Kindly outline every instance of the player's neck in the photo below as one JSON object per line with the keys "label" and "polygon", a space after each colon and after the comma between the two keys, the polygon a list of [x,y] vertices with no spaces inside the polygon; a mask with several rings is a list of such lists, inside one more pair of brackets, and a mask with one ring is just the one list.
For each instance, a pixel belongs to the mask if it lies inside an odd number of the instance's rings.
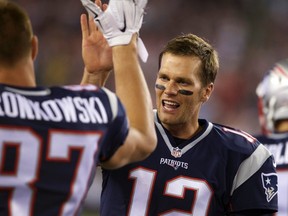
{"label": "player's neck", "polygon": [[24,60],[12,67],[0,67],[0,83],[10,85],[26,87],[34,87],[36,86],[35,79],[34,68],[33,61],[25,60]]}
{"label": "player's neck", "polygon": [[189,139],[196,135],[197,133],[201,131],[201,128],[197,120],[197,123],[193,125],[188,124],[184,125],[181,124],[177,125],[164,125],[165,128],[170,132],[173,137],[176,137],[180,139]]}

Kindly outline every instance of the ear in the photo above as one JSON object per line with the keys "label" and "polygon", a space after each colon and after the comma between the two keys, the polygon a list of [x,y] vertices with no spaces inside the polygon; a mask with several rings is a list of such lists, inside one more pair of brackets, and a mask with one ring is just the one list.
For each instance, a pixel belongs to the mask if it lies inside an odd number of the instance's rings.
{"label": "ear", "polygon": [[209,100],[211,94],[212,94],[214,88],[214,84],[212,83],[209,84],[203,88],[202,92],[202,96],[201,99],[203,103],[207,101],[208,101],[208,98]]}
{"label": "ear", "polygon": [[38,43],[38,39],[37,36],[33,36],[32,39],[31,43],[32,47],[32,51],[31,56],[32,54],[32,59],[35,60],[38,54],[38,45],[39,47]]}

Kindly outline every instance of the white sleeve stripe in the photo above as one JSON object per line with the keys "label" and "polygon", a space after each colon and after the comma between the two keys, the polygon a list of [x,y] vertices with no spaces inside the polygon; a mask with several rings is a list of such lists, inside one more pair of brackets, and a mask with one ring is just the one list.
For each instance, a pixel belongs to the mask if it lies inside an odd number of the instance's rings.
{"label": "white sleeve stripe", "polygon": [[113,120],[115,119],[118,111],[118,106],[116,94],[115,94],[106,88],[104,86],[102,89],[105,91],[109,99],[110,103],[113,116],[113,118],[112,116]]}
{"label": "white sleeve stripe", "polygon": [[246,159],[241,163],[233,181],[233,185],[230,194],[231,196],[235,190],[246,181],[255,173],[258,171],[265,162],[271,155],[271,154],[264,145],[260,144],[254,152]]}

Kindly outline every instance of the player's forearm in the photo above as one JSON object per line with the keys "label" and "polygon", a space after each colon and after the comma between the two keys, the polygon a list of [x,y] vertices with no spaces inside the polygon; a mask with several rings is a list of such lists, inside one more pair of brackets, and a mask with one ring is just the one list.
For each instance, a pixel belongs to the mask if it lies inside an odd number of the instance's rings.
{"label": "player's forearm", "polygon": [[144,76],[138,60],[136,36],[135,35],[132,41],[129,45],[113,47],[113,61],[114,65],[115,81],[116,93],[119,97],[124,105],[125,106],[130,123],[131,127],[137,129],[141,134],[146,135],[147,139],[152,138],[152,140],[147,140],[146,144],[148,149],[151,142],[153,147],[153,143],[155,136],[155,131],[150,129],[154,129],[153,113],[152,108],[153,110],[151,96]]}
{"label": "player's forearm", "polygon": [[112,70],[103,71],[93,72],[88,72],[85,67],[84,69],[83,76],[81,81],[81,85],[90,84],[96,85],[99,86],[104,86],[108,78],[110,73]]}

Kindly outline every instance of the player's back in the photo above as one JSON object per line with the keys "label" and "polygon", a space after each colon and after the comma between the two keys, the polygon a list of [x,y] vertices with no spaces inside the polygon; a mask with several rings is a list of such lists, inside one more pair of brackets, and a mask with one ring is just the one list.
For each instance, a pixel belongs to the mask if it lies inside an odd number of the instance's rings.
{"label": "player's back", "polygon": [[263,135],[259,135],[255,137],[268,148],[274,156],[277,167],[276,167],[278,178],[279,197],[278,198],[278,211],[277,216],[287,216],[288,214],[288,180],[287,182],[288,176],[288,133],[280,133],[276,134],[272,134],[268,136]]}
{"label": "player's back", "polygon": [[128,132],[127,123],[123,106],[114,94],[108,90],[95,87],[91,85],[87,86],[80,86],[41,88],[18,88],[11,86],[0,85],[0,215],[24,216],[33,215],[77,215],[80,211],[83,200],[94,176],[96,166],[99,160],[104,160],[110,157],[123,142]]}

